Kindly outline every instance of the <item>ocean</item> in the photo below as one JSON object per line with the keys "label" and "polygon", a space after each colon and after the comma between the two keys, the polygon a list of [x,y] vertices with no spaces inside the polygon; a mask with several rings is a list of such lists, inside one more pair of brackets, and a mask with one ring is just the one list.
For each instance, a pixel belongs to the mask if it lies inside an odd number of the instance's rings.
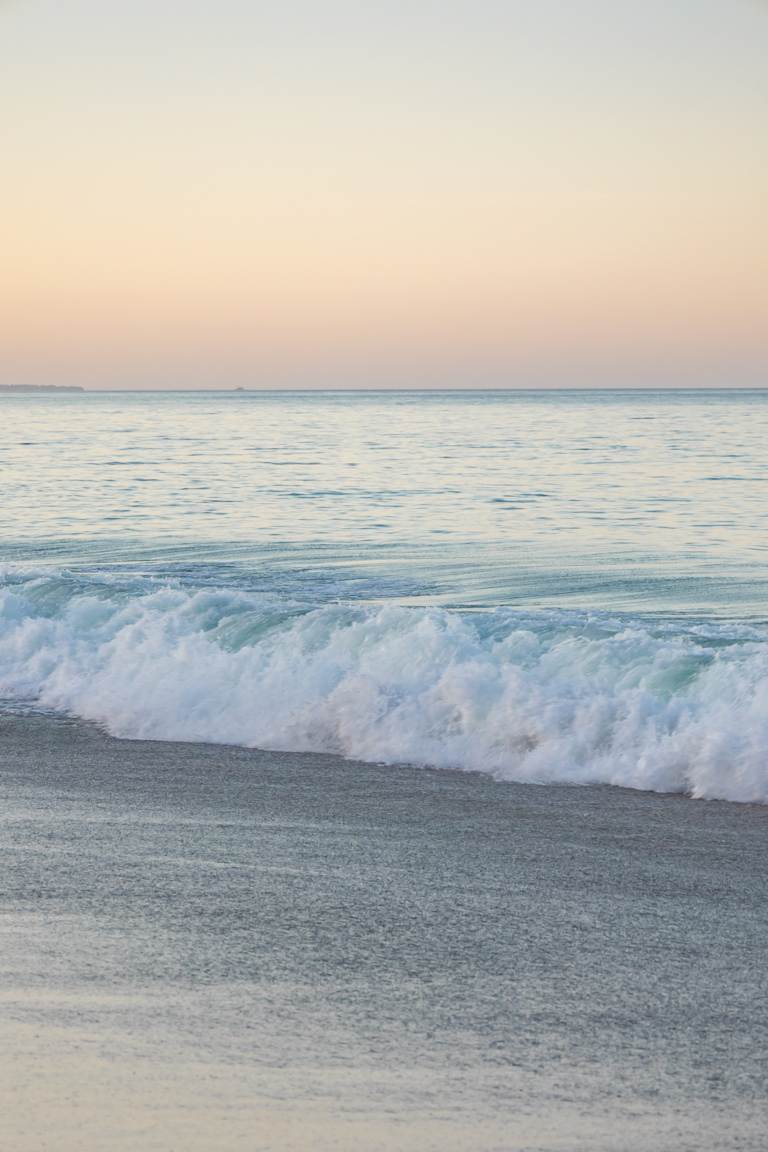
{"label": "ocean", "polygon": [[232,392],[18,394],[0,396],[0,1032],[0,1146],[19,1152],[456,1152],[762,1152],[768,1127],[768,851],[768,458],[768,392]]}
{"label": "ocean", "polygon": [[0,400],[3,519],[0,596],[0,694],[8,708],[31,707],[82,717],[121,737],[230,743],[279,750],[327,752],[364,761],[480,771],[507,781],[600,783],[748,802],[768,802],[768,499],[768,392],[240,392],[4,395]]}

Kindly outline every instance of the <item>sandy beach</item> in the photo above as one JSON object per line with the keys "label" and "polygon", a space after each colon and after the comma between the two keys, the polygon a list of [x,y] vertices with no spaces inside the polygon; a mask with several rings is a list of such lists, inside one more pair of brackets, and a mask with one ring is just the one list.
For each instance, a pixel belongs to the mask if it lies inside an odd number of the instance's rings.
{"label": "sandy beach", "polygon": [[2,924],[0,1145],[20,1151],[89,1149],[218,1152],[260,1149],[649,1149],[760,1149],[768,1117],[764,1080],[768,1033],[766,808],[613,789],[500,784],[478,775],[365,765],[324,756],[267,753],[227,747],[116,740],[81,722],[36,715],[4,715],[0,723]]}

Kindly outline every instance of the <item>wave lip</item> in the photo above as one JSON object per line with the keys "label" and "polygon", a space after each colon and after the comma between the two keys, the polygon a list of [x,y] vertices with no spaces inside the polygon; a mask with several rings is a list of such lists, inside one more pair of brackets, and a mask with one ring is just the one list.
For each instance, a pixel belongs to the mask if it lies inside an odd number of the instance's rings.
{"label": "wave lip", "polygon": [[760,627],[656,625],[571,612],[498,610],[470,614],[443,609],[333,604],[314,608],[261,593],[162,586],[154,582],[130,587],[39,572],[5,573],[0,580],[0,695],[93,720],[120,737],[230,743],[284,750],[330,752],[354,759],[481,771],[503,780],[608,784],[740,801],[768,802],[768,631]]}

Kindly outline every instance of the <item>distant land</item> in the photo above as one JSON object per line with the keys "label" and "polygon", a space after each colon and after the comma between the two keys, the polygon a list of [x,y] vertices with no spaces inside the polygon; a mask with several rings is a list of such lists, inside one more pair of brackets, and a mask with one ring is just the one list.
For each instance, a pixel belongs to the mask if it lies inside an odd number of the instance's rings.
{"label": "distant land", "polygon": [[29,384],[10,384],[8,385],[0,384],[0,392],[7,393],[7,392],[18,393],[60,392],[71,393],[84,391],[83,387],[77,386],[33,385]]}

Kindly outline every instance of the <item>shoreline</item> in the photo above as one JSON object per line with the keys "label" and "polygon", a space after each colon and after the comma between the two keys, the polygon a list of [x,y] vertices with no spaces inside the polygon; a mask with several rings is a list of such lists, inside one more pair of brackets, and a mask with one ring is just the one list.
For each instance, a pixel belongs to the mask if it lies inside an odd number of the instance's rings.
{"label": "shoreline", "polygon": [[228,746],[118,740],[74,719],[6,714],[0,717],[0,873],[3,877],[0,1015],[8,1039],[2,1061],[2,1136],[18,1152],[36,1152],[54,1138],[62,1152],[83,1148],[204,1152],[358,1148],[464,1152],[517,1149],[650,1152],[674,1144],[676,1151],[760,1150],[767,1116],[762,1055],[768,1027],[768,976],[762,961],[768,941],[768,809],[720,801],[688,805],[683,797],[610,787],[498,783],[479,774],[377,766],[310,754],[270,753]]}
{"label": "shoreline", "polygon": [[45,723],[73,726],[115,744],[176,749],[179,754],[185,749],[199,749],[209,755],[234,752],[253,755],[260,763],[264,757],[292,763],[305,761],[324,764],[330,767],[380,771],[386,773],[423,773],[449,777],[475,778],[479,783],[501,788],[598,792],[615,792],[663,800],[674,800],[740,809],[754,809],[768,814],[768,801],[731,799],[717,796],[696,795],[682,789],[676,791],[637,787],[608,781],[523,779],[501,777],[479,769],[437,765],[406,761],[367,760],[344,754],[317,750],[298,750],[263,747],[224,741],[114,735],[100,721],[77,715],[39,707],[34,701],[13,701],[0,698],[0,740],[4,724],[19,719],[39,719]]}

